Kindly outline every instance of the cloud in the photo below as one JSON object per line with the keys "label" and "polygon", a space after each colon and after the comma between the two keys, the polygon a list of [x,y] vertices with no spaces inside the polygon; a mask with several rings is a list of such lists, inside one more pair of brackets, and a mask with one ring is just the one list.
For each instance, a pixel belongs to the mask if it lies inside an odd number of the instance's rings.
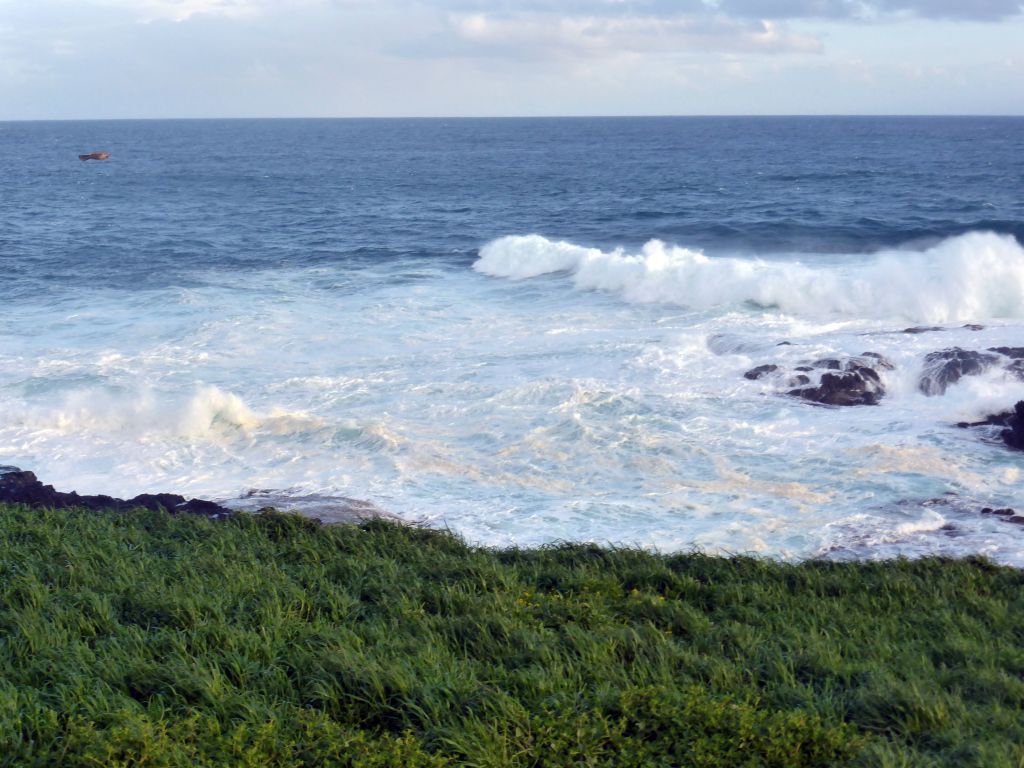
{"label": "cloud", "polygon": [[516,16],[477,14],[451,14],[449,21],[455,37],[468,46],[466,51],[472,53],[484,51],[511,57],[542,55],[604,57],[625,54],[658,54],[694,51],[724,51],[738,53],[819,53],[822,45],[815,37],[793,33],[770,21],[734,20],[718,16],[690,16],[663,18],[652,16],[557,16],[538,13]]}
{"label": "cloud", "polygon": [[91,0],[95,6],[122,10],[133,15],[136,20],[144,22],[165,21],[183,22],[198,16],[210,16],[230,18],[250,18],[266,13],[291,9],[300,10],[305,7],[327,3],[329,0]]}
{"label": "cloud", "polygon": [[884,19],[891,16],[913,16],[922,18],[997,21],[1021,14],[1023,5],[1019,0],[717,0],[713,6],[720,12],[731,16],[780,19],[789,18],[850,19]]}

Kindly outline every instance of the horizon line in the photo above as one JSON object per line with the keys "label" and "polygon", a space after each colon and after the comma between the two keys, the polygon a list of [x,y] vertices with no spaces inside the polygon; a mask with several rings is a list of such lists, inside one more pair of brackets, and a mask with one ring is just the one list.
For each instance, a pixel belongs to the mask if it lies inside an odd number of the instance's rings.
{"label": "horizon line", "polygon": [[785,113],[759,114],[709,113],[705,114],[649,114],[535,115],[431,115],[297,116],[224,116],[122,117],[0,118],[0,123],[87,122],[175,121],[316,120],[551,120],[592,119],[610,120],[621,119],[781,119],[793,118],[814,119],[842,118],[851,119],[927,119],[932,118],[955,119],[1024,119],[1024,113]]}

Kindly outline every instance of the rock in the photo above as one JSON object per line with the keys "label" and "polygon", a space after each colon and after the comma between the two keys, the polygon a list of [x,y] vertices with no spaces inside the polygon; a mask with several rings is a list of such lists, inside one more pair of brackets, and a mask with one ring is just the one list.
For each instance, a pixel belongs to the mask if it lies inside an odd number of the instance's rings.
{"label": "rock", "polygon": [[887,358],[880,354],[875,352],[864,352],[859,356],[862,358],[870,358],[867,364],[876,369],[891,370],[895,370],[895,367]]}
{"label": "rock", "polygon": [[966,324],[962,326],[965,329],[972,331],[980,331],[985,330],[986,326],[978,324]]}
{"label": "rock", "polygon": [[80,161],[86,161],[90,160],[105,161],[110,157],[110,153],[105,151],[98,151],[85,154],[81,154],[78,156]]}
{"label": "rock", "polygon": [[910,334],[919,334],[929,332],[936,332],[945,330],[944,328],[935,326],[926,327],[924,326],[914,326],[916,327],[905,328],[901,333]]}
{"label": "rock", "polygon": [[988,348],[988,351],[994,352],[1005,356],[1015,360],[1020,360],[1024,359],[1024,347],[994,347],[992,348]]}
{"label": "rock", "polygon": [[255,512],[268,507],[283,512],[298,513],[311,519],[317,519],[326,525],[356,523],[371,519],[385,519],[401,523],[399,518],[387,512],[369,501],[348,497],[317,494],[299,495],[267,489],[252,489],[239,498],[224,502],[237,512]]}
{"label": "rock", "polygon": [[1020,525],[1024,525],[1024,516],[1014,516],[1007,518],[1006,522]]}
{"label": "rock", "polygon": [[957,347],[927,354],[925,358],[923,371],[918,388],[923,394],[931,396],[944,394],[948,386],[956,383],[964,376],[983,373],[998,362],[998,356],[990,353],[964,350]]}
{"label": "rock", "polygon": [[767,364],[756,367],[744,373],[744,377],[749,380],[757,380],[768,374],[777,371],[779,366],[772,364]]}
{"label": "rock", "polygon": [[1018,450],[1024,450],[1024,401],[1020,401],[1016,403],[1013,413],[1006,419],[1005,423],[1007,428],[1002,431],[1001,436],[1005,444],[1009,447]]}
{"label": "rock", "polygon": [[213,502],[196,499],[188,501],[182,496],[175,494],[142,494],[127,500],[104,495],[80,495],[75,492],[58,492],[50,485],[45,485],[31,472],[12,467],[1,467],[0,472],[0,502],[25,504],[33,507],[60,508],[76,507],[97,510],[111,509],[121,511],[129,511],[140,508],[156,511],[163,510],[173,513],[182,512],[201,515],[215,519],[231,516],[232,511]]}
{"label": "rock", "polygon": [[[844,359],[836,358],[822,358],[809,363],[804,361],[793,369],[793,374],[783,380],[788,388],[786,394],[820,404],[841,406],[860,405],[876,405],[886,392],[878,370],[893,370],[893,365],[880,353],[866,352],[858,356]],[[747,371],[744,375],[747,379],[756,380],[781,369],[776,364],[765,364]],[[817,371],[822,372],[819,381],[814,386],[811,374]]]}
{"label": "rock", "polygon": [[877,373],[871,369],[860,367],[855,370],[836,373],[829,372],[822,375],[820,383],[817,387],[809,387],[791,390],[788,394],[823,405],[850,406],[857,405],[877,405],[885,392]]}
{"label": "rock", "polygon": [[776,346],[792,346],[792,342],[786,341],[780,341],[782,342],[778,342]]}
{"label": "rock", "polygon": [[1021,380],[1024,380],[1024,360],[1016,360],[1005,368],[1006,371]]}
{"label": "rock", "polygon": [[1016,514],[1012,508],[996,509],[986,507],[981,510],[981,513],[985,515],[992,515],[1006,517],[1010,517]]}
{"label": "rock", "polygon": [[[990,415],[981,421],[975,422],[961,422],[956,425],[962,428],[967,428],[979,426],[999,426],[1004,427],[1000,433],[1000,437],[1009,448],[1024,451],[1024,401],[1018,401],[1013,410]],[[991,514],[999,514],[999,511],[995,511]],[[1011,514],[1014,510],[1008,510]],[[981,511],[986,514],[985,510]]]}

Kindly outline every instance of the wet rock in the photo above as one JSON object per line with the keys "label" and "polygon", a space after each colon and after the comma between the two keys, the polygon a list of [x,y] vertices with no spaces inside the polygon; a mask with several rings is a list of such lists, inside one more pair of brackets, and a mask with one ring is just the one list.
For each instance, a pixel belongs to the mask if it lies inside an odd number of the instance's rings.
{"label": "wet rock", "polygon": [[876,372],[868,368],[861,367],[855,370],[835,373],[830,372],[823,374],[818,386],[792,390],[787,394],[824,405],[846,406],[861,405],[876,405],[884,395],[885,391]]}
{"label": "wet rock", "polygon": [[1010,448],[1024,451],[1024,401],[1018,401],[1013,410],[990,415],[981,421],[973,422],[961,422],[956,425],[962,428],[984,426],[999,426],[1004,427],[1000,433],[1000,438]]}
{"label": "wet rock", "polygon": [[961,538],[966,534],[959,527],[952,523],[946,523],[938,529],[946,536],[952,538]]}
{"label": "wet rock", "polygon": [[998,347],[988,348],[988,351],[994,352],[1015,360],[1020,360],[1024,359],[1024,347],[1007,347]]}
{"label": "wet rock", "polygon": [[873,352],[864,352],[859,356],[862,358],[869,358],[866,364],[876,369],[889,370],[895,370],[895,366],[885,357],[879,353]]}
{"label": "wet rock", "polygon": [[1007,518],[1006,522],[1020,525],[1024,525],[1024,516],[1014,516]]}
{"label": "wet rock", "polygon": [[369,501],[348,497],[317,494],[297,495],[291,492],[268,489],[252,489],[239,498],[225,501],[226,505],[239,512],[255,512],[269,507],[282,512],[298,513],[306,517],[319,520],[326,525],[337,524],[356,523],[369,519],[386,519],[396,522],[401,522],[399,518],[387,512]]}
{"label": "wet rock", "polygon": [[85,154],[81,154],[78,156],[80,161],[96,160],[97,161],[105,161],[110,157],[110,153],[105,151],[98,151]]}
{"label": "wet rock", "polygon": [[988,507],[986,507],[981,510],[982,515],[992,515],[1004,517],[1010,517],[1015,515],[1015,511],[1011,508],[995,509]]}
{"label": "wet rock", "polygon": [[749,380],[756,380],[760,379],[766,375],[774,372],[778,370],[779,366],[772,364],[766,364],[754,368],[744,373],[744,377]]}
{"label": "wet rock", "polygon": [[927,354],[925,358],[923,371],[918,387],[922,393],[929,396],[942,395],[950,385],[955,384],[964,376],[980,374],[997,364],[999,359],[996,354],[966,350],[955,347]]}
{"label": "wet rock", "polygon": [[1024,360],[1016,360],[1005,368],[1006,371],[1021,380],[1024,380]]}
{"label": "wet rock", "polygon": [[1006,445],[1011,448],[1018,450],[1024,450],[1024,401],[1019,401],[1016,404],[1012,415],[1008,416],[1005,422],[1007,428],[1002,431],[1001,437]]}
{"label": "wet rock", "polygon": [[[876,405],[886,392],[878,370],[893,370],[892,364],[880,353],[866,352],[858,356],[844,359],[836,358],[822,358],[812,362],[804,361],[793,369],[793,373],[787,378],[779,380],[787,382],[785,394],[819,404],[843,406],[860,405]],[[781,370],[777,364],[765,364],[747,371],[744,375],[747,379],[756,380]],[[820,373],[820,379],[815,380],[814,373]]]}
{"label": "wet rock", "polygon": [[75,492],[57,492],[52,485],[45,485],[31,472],[12,467],[1,467],[0,472],[0,502],[25,504],[33,507],[56,508],[84,508],[94,510],[110,510],[127,511],[143,508],[155,511],[162,510],[173,513],[181,512],[201,515],[215,519],[232,516],[232,511],[213,502],[196,499],[186,501],[185,497],[175,494],[142,494],[128,500],[104,495],[81,495]]}
{"label": "wet rock", "polygon": [[782,342],[778,342],[776,346],[792,346],[792,342],[786,341],[780,341]]}
{"label": "wet rock", "polygon": [[962,326],[965,329],[972,331],[980,331],[985,330],[986,326],[978,324],[966,324]]}
{"label": "wet rock", "polygon": [[909,334],[919,334],[929,332],[937,332],[945,330],[944,328],[935,326],[925,327],[927,326],[917,326],[903,329],[902,333]]}

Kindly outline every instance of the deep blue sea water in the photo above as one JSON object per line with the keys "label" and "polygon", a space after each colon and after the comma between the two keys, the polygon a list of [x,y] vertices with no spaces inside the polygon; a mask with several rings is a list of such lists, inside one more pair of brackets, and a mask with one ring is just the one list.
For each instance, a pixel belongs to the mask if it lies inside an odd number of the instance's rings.
{"label": "deep blue sea water", "polygon": [[[1024,382],[999,366],[928,397],[917,386],[926,353],[951,347],[1024,346],[1024,118],[633,118],[625,119],[269,120],[0,123],[0,462],[29,468],[61,489],[122,494],[164,489],[232,501],[255,489],[327,516],[334,497],[368,498],[396,515],[447,525],[475,541],[498,544],[580,539],[797,557],[981,552],[1024,565],[1024,529],[977,513],[982,506],[1023,506],[1022,460],[983,432],[954,426],[1024,399]],[[895,366],[882,374],[888,392],[878,407],[822,408],[786,396],[778,379],[746,380],[746,369],[868,352],[884,354]],[[78,152],[110,150],[108,162],[79,162]],[[945,330],[906,335],[900,330],[920,324]]]}

